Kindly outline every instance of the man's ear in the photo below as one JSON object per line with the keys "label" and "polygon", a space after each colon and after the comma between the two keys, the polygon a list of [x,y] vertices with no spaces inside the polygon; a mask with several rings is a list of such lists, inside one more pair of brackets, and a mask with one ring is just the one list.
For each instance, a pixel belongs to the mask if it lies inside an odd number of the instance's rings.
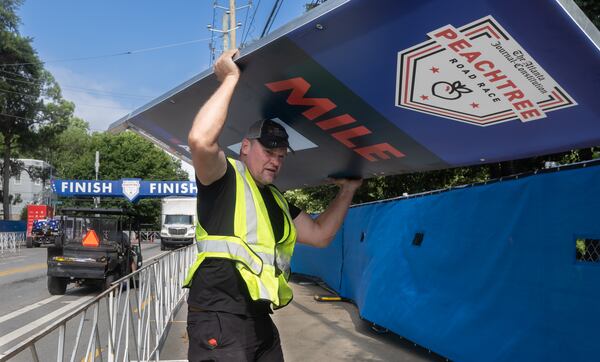
{"label": "man's ear", "polygon": [[250,149],[251,145],[251,141],[245,138],[242,141],[240,152],[240,155],[247,155]]}

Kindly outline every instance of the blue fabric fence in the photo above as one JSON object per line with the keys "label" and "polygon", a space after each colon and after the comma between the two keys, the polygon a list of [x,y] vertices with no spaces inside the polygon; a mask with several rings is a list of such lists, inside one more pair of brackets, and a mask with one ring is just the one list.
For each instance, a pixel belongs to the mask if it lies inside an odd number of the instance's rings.
{"label": "blue fabric fence", "polygon": [[[588,239],[600,246],[600,166],[592,166],[453,190],[426,196],[365,205],[352,208],[336,238],[327,249],[316,249],[298,244],[293,260],[292,271],[320,277],[342,296],[354,300],[363,317],[455,361],[583,361],[600,360],[597,338],[600,334],[600,313],[596,313],[600,299],[600,263],[579,261],[576,257],[576,239]],[[421,246],[413,245],[417,233],[423,233]]]}
{"label": "blue fabric fence", "polygon": [[0,221],[0,232],[25,232],[26,230],[26,222],[24,221]]}

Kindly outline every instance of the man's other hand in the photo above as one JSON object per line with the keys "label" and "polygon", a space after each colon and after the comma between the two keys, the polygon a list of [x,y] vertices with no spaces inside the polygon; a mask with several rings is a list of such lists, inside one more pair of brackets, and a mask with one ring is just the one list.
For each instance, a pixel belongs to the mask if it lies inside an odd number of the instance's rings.
{"label": "man's other hand", "polygon": [[240,74],[240,70],[238,66],[234,63],[233,58],[238,55],[238,49],[234,49],[223,52],[217,60],[214,65],[214,72],[220,82],[222,82],[228,77],[234,77],[236,80],[239,79]]}
{"label": "man's other hand", "polygon": [[349,191],[354,192],[361,186],[363,181],[362,178],[356,179],[340,178],[342,179],[334,179],[333,178],[332,183],[336,184],[341,189],[345,191]]}

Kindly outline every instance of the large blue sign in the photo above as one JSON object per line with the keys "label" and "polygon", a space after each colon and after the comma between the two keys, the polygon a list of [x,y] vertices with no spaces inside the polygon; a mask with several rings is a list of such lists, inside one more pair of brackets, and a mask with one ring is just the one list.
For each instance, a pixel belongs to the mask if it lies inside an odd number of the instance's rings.
{"label": "large blue sign", "polygon": [[[418,1],[379,0],[329,0],[290,24],[243,49],[237,62],[242,71],[219,142],[227,156],[238,157],[240,140],[254,120],[270,118],[287,128],[295,154],[286,159],[286,165],[276,183],[281,190],[325,183],[328,176],[355,176],[370,177],[492,163],[600,145],[600,132],[598,92],[600,88],[600,33],[572,0],[440,0]],[[131,129],[153,139],[158,144],[188,161],[192,158],[186,139],[197,112],[219,85],[210,69],[112,124],[111,130]]]}
{"label": "large blue sign", "polygon": [[59,196],[65,196],[69,197],[76,196],[105,197],[124,197],[133,202],[140,198],[151,198],[173,196],[187,196],[192,197],[196,196],[197,190],[195,182],[189,181],[143,181],[139,179],[123,179],[119,180],[53,180],[52,185],[53,191]]}

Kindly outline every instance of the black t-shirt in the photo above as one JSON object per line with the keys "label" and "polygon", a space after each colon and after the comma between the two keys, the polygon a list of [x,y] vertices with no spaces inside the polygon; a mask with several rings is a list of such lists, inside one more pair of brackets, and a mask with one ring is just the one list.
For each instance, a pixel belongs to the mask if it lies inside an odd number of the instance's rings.
{"label": "black t-shirt", "polygon": [[[188,299],[188,305],[205,310],[229,312],[235,314],[252,315],[270,312],[270,302],[264,301],[253,301],[249,294],[246,284],[235,266],[235,262],[228,259],[214,258],[206,258],[202,263],[194,275]],[[232,165],[227,161],[227,170],[223,177],[206,187],[196,180],[198,191],[197,213],[199,222],[209,235],[233,235],[234,227],[234,215],[236,194],[235,171]],[[284,226],[284,215],[268,187],[262,187],[260,191],[270,218],[276,240],[282,239]],[[302,211],[290,203],[289,207],[292,219],[296,218]]]}

